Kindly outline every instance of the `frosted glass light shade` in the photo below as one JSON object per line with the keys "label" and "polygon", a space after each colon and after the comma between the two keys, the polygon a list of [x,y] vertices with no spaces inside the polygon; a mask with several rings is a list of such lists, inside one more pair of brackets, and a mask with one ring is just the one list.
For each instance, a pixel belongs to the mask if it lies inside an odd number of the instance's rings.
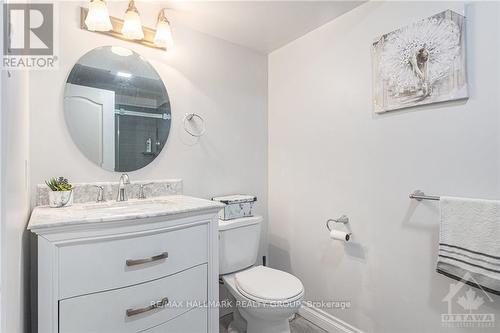
{"label": "frosted glass light shade", "polygon": [[89,9],[85,21],[88,30],[93,31],[108,31],[112,30],[112,26],[109,15],[107,7],[104,1],[100,0],[92,0],[89,5]]}
{"label": "frosted glass light shade", "polygon": [[142,28],[142,26],[139,14],[136,10],[132,10],[128,9],[125,14],[124,19],[124,23],[121,31],[124,37],[130,39],[140,40],[144,38],[144,34]]}
{"label": "frosted glass light shade", "polygon": [[156,33],[154,39],[154,43],[159,46],[161,47],[165,47],[168,49],[173,47],[173,40],[169,22],[165,20],[162,20],[157,22]]}

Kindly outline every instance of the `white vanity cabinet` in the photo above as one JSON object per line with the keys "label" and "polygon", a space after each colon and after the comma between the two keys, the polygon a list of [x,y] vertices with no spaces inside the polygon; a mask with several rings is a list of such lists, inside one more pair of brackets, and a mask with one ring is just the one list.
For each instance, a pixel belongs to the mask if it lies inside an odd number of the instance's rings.
{"label": "white vanity cabinet", "polygon": [[126,210],[114,215],[104,207],[100,214],[93,211],[82,217],[70,217],[71,213],[80,214],[78,210],[85,210],[85,206],[56,209],[37,207],[33,212],[29,227],[37,235],[38,253],[38,317],[37,326],[39,332],[183,332],[187,333],[218,332],[218,309],[214,306],[218,300],[218,220],[217,215],[220,205],[204,200],[176,195],[178,203],[186,199],[189,203],[182,208],[178,205],[160,207],[143,213],[135,206],[132,214],[127,214]]}

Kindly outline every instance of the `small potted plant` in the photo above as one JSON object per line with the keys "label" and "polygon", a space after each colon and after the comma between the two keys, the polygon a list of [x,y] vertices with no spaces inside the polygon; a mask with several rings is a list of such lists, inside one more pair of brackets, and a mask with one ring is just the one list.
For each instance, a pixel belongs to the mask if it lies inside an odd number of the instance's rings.
{"label": "small potted plant", "polygon": [[73,202],[73,185],[69,183],[67,178],[62,177],[52,178],[46,181],[45,182],[47,186],[52,190],[49,193],[49,206],[55,208],[67,206],[71,206]]}

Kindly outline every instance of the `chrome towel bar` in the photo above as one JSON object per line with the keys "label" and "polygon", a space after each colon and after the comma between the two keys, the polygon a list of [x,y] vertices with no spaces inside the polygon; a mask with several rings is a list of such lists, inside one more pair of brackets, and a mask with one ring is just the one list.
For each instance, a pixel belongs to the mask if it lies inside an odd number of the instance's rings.
{"label": "chrome towel bar", "polygon": [[414,199],[418,201],[427,200],[439,201],[440,199],[440,197],[438,196],[426,195],[423,191],[417,190],[412,193],[409,196],[410,199]]}

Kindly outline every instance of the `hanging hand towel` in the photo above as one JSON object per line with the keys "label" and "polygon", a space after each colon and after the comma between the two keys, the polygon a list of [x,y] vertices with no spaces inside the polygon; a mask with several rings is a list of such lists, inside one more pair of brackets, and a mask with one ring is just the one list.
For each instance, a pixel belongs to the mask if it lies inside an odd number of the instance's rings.
{"label": "hanging hand towel", "polygon": [[480,287],[489,292],[500,295],[500,201],[445,197],[441,197],[440,204],[441,215],[437,272],[458,280],[466,280],[468,284]]}

